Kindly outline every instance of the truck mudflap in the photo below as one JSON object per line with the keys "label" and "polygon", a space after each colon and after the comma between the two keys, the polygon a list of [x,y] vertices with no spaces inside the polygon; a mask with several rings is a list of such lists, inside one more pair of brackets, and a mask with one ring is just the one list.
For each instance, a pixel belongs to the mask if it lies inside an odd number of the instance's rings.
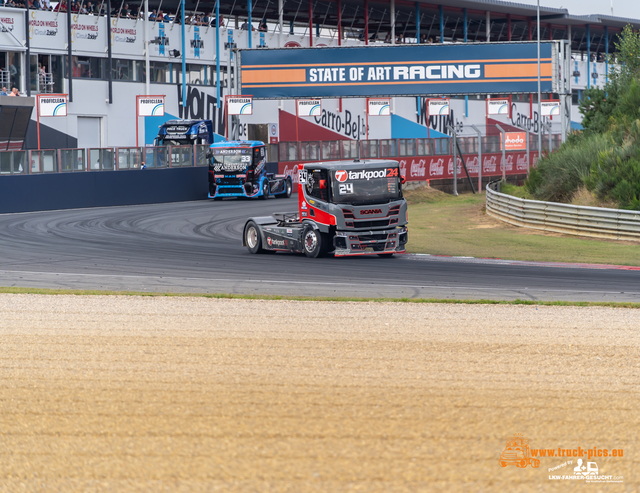
{"label": "truck mudflap", "polygon": [[342,231],[338,231],[333,238],[334,256],[347,256],[370,255],[405,253],[408,239],[408,231],[406,227],[393,228],[395,229],[358,232],[352,231],[346,232]]}

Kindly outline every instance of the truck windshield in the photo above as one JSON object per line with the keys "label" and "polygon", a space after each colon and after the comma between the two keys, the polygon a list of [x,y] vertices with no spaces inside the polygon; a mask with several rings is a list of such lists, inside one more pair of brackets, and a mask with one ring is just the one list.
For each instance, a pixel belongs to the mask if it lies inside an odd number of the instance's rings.
{"label": "truck windshield", "polygon": [[333,203],[371,203],[401,198],[400,183],[400,175],[398,167],[390,167],[378,168],[366,167],[368,168],[331,171]]}
{"label": "truck windshield", "polygon": [[217,172],[232,172],[245,171],[247,167],[251,164],[251,148],[216,148],[211,150],[210,168]]}

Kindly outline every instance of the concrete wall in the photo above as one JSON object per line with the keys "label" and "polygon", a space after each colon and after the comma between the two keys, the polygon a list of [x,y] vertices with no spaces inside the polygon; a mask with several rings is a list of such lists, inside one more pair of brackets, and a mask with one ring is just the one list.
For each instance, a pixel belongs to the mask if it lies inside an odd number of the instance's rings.
{"label": "concrete wall", "polygon": [[184,168],[107,171],[97,171],[35,175],[22,175],[0,176],[0,213],[27,212],[79,208],[203,200],[207,198],[208,188],[207,175],[208,167],[190,167]]}

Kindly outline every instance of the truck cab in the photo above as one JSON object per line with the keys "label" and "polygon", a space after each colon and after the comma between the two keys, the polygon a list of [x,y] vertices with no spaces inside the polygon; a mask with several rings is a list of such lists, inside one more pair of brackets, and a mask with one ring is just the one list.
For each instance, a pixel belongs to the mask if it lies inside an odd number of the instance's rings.
{"label": "truck cab", "polygon": [[208,176],[209,186],[208,198],[221,199],[225,197],[259,197],[265,199],[272,195],[287,198],[292,194],[292,182],[291,177],[267,172],[267,153],[265,144],[260,141],[226,141],[210,145],[208,154],[209,170]]}
{"label": "truck cab", "polygon": [[363,160],[304,164],[299,171],[298,200],[298,212],[277,214],[267,218],[251,218],[245,226],[244,244],[255,254],[260,250],[278,250],[302,252],[311,257],[317,257],[333,251],[335,256],[370,255],[391,256],[396,253],[404,253],[408,239],[407,224],[407,204],[402,194],[403,178],[397,161],[385,160]]}
{"label": "truck cab", "polygon": [[173,146],[184,145],[209,145],[220,140],[225,140],[222,136],[213,132],[213,125],[211,120],[169,120],[159,127],[158,135],[154,144],[157,146],[165,146],[169,145]]}

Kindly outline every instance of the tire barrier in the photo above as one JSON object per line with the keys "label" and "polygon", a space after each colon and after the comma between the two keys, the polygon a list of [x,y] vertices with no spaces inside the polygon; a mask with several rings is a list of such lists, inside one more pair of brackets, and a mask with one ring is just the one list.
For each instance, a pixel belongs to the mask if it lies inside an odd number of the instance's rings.
{"label": "tire barrier", "polygon": [[498,192],[500,181],[495,181],[488,184],[486,188],[486,210],[488,215],[507,223],[517,226],[559,233],[582,236],[620,240],[640,241],[640,211],[632,211],[572,205],[523,199]]}

